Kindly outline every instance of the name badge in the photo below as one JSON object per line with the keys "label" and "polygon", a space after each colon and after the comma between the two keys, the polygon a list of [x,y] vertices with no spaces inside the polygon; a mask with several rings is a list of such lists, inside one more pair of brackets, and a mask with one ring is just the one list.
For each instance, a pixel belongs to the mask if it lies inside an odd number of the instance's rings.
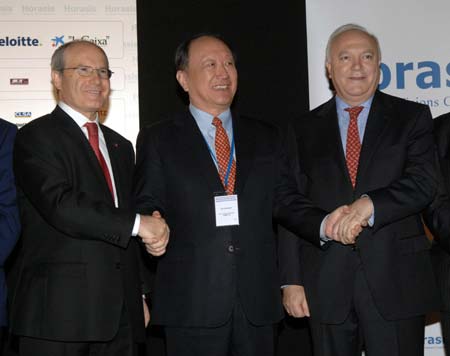
{"label": "name badge", "polygon": [[220,196],[214,196],[215,206],[216,226],[228,226],[239,225],[238,203],[238,199],[237,195],[220,195]]}

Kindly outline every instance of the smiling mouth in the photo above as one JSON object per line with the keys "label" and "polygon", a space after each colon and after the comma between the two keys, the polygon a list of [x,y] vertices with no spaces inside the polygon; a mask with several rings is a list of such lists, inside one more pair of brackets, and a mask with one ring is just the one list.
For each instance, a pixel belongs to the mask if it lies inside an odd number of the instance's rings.
{"label": "smiling mouth", "polygon": [[225,84],[227,85],[217,85],[213,86],[214,89],[223,90],[227,89],[231,86],[229,85]]}
{"label": "smiling mouth", "polygon": [[88,90],[86,91],[88,94],[95,95],[100,95],[101,91],[99,90]]}

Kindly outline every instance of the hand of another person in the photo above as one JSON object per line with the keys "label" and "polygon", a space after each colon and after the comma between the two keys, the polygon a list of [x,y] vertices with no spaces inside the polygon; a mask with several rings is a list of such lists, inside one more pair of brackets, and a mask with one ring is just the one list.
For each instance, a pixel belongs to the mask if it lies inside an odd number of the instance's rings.
{"label": "hand of another person", "polygon": [[[362,230],[362,227],[359,221],[354,220],[350,220],[352,211],[350,206],[345,205],[336,209],[330,214],[327,217],[325,223],[325,233],[327,237],[337,242],[345,244],[355,244],[356,238]],[[341,235],[336,232],[343,223],[343,221],[347,221],[348,219],[349,228],[346,233]]]}
{"label": "hand of another person", "polygon": [[334,227],[343,216],[349,214],[350,212],[350,208],[346,205],[344,205],[337,208],[331,213],[326,217],[325,224],[325,235],[329,238],[333,239],[334,241],[333,235],[333,231]]}
{"label": "hand of another person", "polygon": [[145,215],[141,215],[141,218],[138,235],[141,237],[145,245],[147,252],[155,256],[160,256],[165,253],[167,244],[168,244],[170,231],[164,219],[163,219],[158,211],[154,211],[152,216]]}
{"label": "hand of another person", "polygon": [[283,300],[283,304],[286,310],[289,315],[298,318],[305,317],[305,316],[309,317],[310,313],[304,289],[304,287],[299,285],[289,285],[283,288],[282,287]]}
{"label": "hand of another person", "polygon": [[339,218],[339,219],[333,227],[333,237],[345,244],[351,244],[355,243],[357,237],[364,227],[368,226],[368,221],[373,213],[374,209],[372,201],[369,197],[361,197],[349,206],[349,213]]}

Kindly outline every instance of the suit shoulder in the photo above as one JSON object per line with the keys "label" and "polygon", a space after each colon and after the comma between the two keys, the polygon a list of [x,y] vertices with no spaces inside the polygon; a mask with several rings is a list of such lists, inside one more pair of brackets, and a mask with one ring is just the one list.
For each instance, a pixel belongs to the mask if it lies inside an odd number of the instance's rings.
{"label": "suit shoulder", "polygon": [[132,145],[130,141],[120,134],[114,130],[102,124],[101,123],[101,128],[104,134],[108,135],[109,137],[118,143],[122,143],[122,144],[126,143],[130,145]]}
{"label": "suit shoulder", "polygon": [[5,120],[0,118],[0,126],[2,130],[12,130],[16,131],[17,130],[17,126]]}
{"label": "suit shoulder", "polygon": [[47,115],[42,116],[33,120],[26,124],[18,131],[17,136],[18,138],[22,136],[31,135],[35,135],[36,132],[40,132],[41,131],[46,132],[50,132],[54,130],[54,123],[51,119],[51,114],[47,114]]}
{"label": "suit shoulder", "polygon": [[164,132],[162,131],[170,130],[175,124],[176,120],[179,115],[175,116],[169,116],[147,125],[143,127],[143,128],[139,131],[143,133],[156,132]]}
{"label": "suit shoulder", "polygon": [[311,126],[312,121],[320,120],[322,117],[330,115],[330,113],[333,113],[333,116],[336,112],[334,97],[330,99],[330,100],[324,103],[309,111],[304,113],[297,117],[292,120],[291,125],[296,131],[297,133],[302,132],[306,129]]}
{"label": "suit shoulder", "polygon": [[248,116],[244,115],[239,115],[237,120],[243,120],[247,122],[247,123],[256,127],[265,130],[273,131],[277,131],[281,129],[280,125],[274,122],[269,121],[258,118]]}
{"label": "suit shoulder", "polygon": [[397,110],[407,113],[412,112],[410,113],[417,112],[430,111],[428,106],[424,104],[405,99],[385,93],[379,92],[375,95],[379,96],[380,100],[385,103],[389,104],[393,107],[397,108]]}
{"label": "suit shoulder", "polygon": [[287,129],[287,125],[283,126],[277,123],[253,117],[243,115],[239,115],[236,119],[240,121],[245,125],[252,128],[254,135],[259,135],[261,140],[263,136],[270,140],[279,139],[285,136]]}
{"label": "suit shoulder", "polygon": [[450,126],[450,113],[446,113],[437,117],[433,120],[434,124],[434,129],[435,131],[444,130],[448,129]]}
{"label": "suit shoulder", "polygon": [[16,125],[12,124],[6,120],[0,119],[0,143],[1,149],[7,148],[13,144],[16,135],[17,129]]}

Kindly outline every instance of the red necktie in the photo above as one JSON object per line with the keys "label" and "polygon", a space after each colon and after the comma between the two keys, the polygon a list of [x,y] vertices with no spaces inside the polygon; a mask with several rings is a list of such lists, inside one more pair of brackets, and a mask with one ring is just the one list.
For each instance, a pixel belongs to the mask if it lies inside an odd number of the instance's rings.
{"label": "red necktie", "polygon": [[89,142],[98,160],[101,167],[113,199],[114,201],[114,192],[111,177],[105,160],[100,150],[99,145],[98,127],[96,123],[90,122],[84,125],[88,131]]}
{"label": "red necktie", "polygon": [[363,109],[363,106],[356,106],[358,107],[346,108],[345,111],[349,112],[350,120],[347,132],[346,153],[346,161],[348,170],[351,180],[353,188],[355,187],[360,153],[361,148],[361,144],[359,136],[357,121],[358,116]]}
{"label": "red necktie", "polygon": [[214,116],[212,123],[216,128],[215,143],[215,150],[218,167],[220,178],[227,194],[233,194],[234,190],[236,170],[236,165],[233,157],[232,162],[228,177],[228,182],[225,182],[230,156],[230,146],[228,136],[225,130],[222,125],[222,121],[218,118]]}

